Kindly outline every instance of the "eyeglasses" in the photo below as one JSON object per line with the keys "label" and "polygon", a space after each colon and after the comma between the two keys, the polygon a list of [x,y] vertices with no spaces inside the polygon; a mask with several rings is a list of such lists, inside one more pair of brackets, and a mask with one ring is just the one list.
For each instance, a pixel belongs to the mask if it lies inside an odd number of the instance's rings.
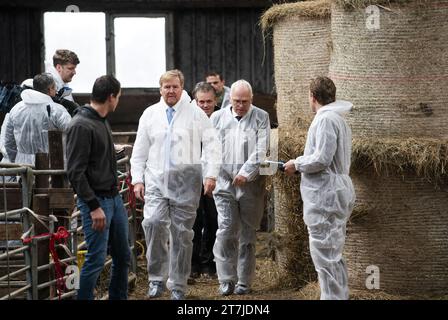
{"label": "eyeglasses", "polygon": [[251,101],[249,100],[242,100],[232,99],[232,101],[235,105],[242,104],[240,105],[245,105],[250,104]]}

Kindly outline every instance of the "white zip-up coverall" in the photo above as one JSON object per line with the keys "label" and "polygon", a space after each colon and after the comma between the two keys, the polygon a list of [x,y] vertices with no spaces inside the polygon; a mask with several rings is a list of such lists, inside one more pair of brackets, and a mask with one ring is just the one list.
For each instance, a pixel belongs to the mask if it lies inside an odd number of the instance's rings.
{"label": "white zip-up coverall", "polygon": [[[175,111],[171,124],[168,123],[166,112],[168,107],[162,97],[160,102],[147,108],[139,120],[139,126],[131,160],[132,184],[145,183],[145,199],[143,227],[147,245],[148,275],[149,281],[165,281],[168,277],[167,286],[169,290],[178,290],[185,292],[191,268],[192,242],[194,233],[192,229],[195,219],[201,193],[203,178],[217,178],[219,172],[220,150],[215,131],[209,118],[201,109],[190,103],[190,98],[184,90],[178,103],[173,107]],[[202,175],[201,155],[205,164],[206,172]],[[170,244],[170,250],[168,246],[168,240]]]}
{"label": "white zip-up coverall", "polygon": [[35,159],[35,154],[39,152],[44,153],[48,153],[48,130],[55,129],[66,131],[71,120],[71,116],[62,105],[53,102],[50,96],[31,89],[26,89],[21,93],[22,101],[17,104],[11,109],[6,127],[5,138],[5,148],[8,154],[9,160],[14,163],[30,164],[34,165]]}
{"label": "white zip-up coverall", "polygon": [[50,73],[52,76],[55,82],[56,86],[56,91],[59,92],[64,87],[64,91],[61,97],[66,99],[70,101],[74,101],[73,95],[72,94],[72,90],[68,85],[68,83],[65,83],[62,79],[59,73],[53,65],[49,63],[44,64],[46,68],[46,72]]}
{"label": "white zip-up coverall", "polygon": [[309,128],[304,154],[295,160],[295,168],[302,173],[300,186],[303,203],[304,221],[308,229],[311,256],[318,275],[322,300],[348,299],[349,292],[346,266],[342,256],[346,233],[346,223],[352,211],[355,200],[355,194],[352,182],[349,176],[351,153],[351,131],[343,116],[351,110],[352,103],[344,101],[337,101],[319,108]]}
{"label": "white zip-up coverall", "polygon": [[[212,114],[211,119],[218,133],[222,146],[223,161],[214,195],[215,202],[218,213],[218,228],[215,244],[213,249],[219,282],[230,282],[250,288],[255,274],[255,254],[256,232],[260,225],[264,209],[265,177],[259,175],[259,164],[265,160],[269,144],[270,127],[269,114],[263,110],[252,105],[247,113],[239,122],[233,113],[231,107],[224,108]],[[242,175],[248,179],[245,185],[238,187],[232,185],[233,179],[238,175]]]}

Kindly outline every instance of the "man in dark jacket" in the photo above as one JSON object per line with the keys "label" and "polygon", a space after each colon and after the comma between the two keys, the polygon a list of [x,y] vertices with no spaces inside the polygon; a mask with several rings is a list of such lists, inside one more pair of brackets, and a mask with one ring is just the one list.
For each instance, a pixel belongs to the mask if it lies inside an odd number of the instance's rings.
{"label": "man in dark jacket", "polygon": [[[202,190],[199,206],[193,228],[194,234],[193,242],[192,265],[190,277],[190,284],[193,278],[198,278],[202,273],[212,278],[216,277],[216,266],[214,261],[213,248],[218,227],[216,207],[212,196],[204,194],[204,190]],[[213,112],[221,109],[217,104],[217,95],[213,86],[206,82],[198,82],[193,90],[193,94],[196,104],[210,117]]]}
{"label": "man in dark jacket", "polygon": [[81,272],[78,299],[94,299],[93,292],[99,275],[103,269],[107,254],[108,241],[110,244],[110,253],[112,257],[112,270],[109,291],[109,299],[127,299],[128,272],[130,259],[130,251],[128,241],[128,217],[121,198],[118,192],[117,165],[110,127],[106,119],[108,113],[113,112],[117,106],[121,92],[118,80],[111,76],[102,76],[95,81],[92,92],[90,105],[83,106],[74,117],[70,125],[67,136],[67,157],[68,177],[78,196],[77,204],[81,214],[88,253]]}

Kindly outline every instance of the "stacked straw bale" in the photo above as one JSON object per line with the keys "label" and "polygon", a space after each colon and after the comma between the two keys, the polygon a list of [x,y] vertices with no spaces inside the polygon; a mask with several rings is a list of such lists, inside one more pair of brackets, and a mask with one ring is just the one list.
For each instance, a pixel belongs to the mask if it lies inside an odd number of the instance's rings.
{"label": "stacked straw bale", "polygon": [[345,252],[349,273],[349,280],[351,288],[366,289],[366,267],[374,265],[380,269],[380,289],[387,292],[412,295],[445,293],[448,286],[448,199],[447,195],[448,95],[448,0],[426,1],[421,0],[391,1],[384,7],[380,7],[380,30],[369,30],[366,26],[366,8],[372,1],[352,0],[336,0],[332,7],[332,28],[333,50],[329,74],[336,84],[338,98],[353,101],[355,109],[348,119],[353,131],[352,177],[357,195],[357,202],[349,225]]}
{"label": "stacked straw bale", "polygon": [[447,234],[448,218],[447,210],[448,206],[447,190],[437,190],[423,178],[407,172],[401,176],[394,174],[377,176],[366,171],[352,173],[352,178],[356,187],[357,201],[347,230],[348,234],[345,249],[346,262],[348,267],[350,288],[365,290],[367,277],[366,269],[370,266],[377,266],[379,270],[379,289],[386,292],[415,295],[428,294],[445,294],[448,286],[448,238]]}
{"label": "stacked straw bale", "polygon": [[371,13],[366,13],[366,8],[371,1],[357,0],[338,0],[332,5],[331,33],[333,44],[329,75],[335,82],[339,98],[348,98],[356,108],[348,118],[354,136],[364,135],[371,137],[403,138],[410,137],[448,138],[448,102],[448,19],[448,1],[444,0],[424,1],[420,0],[407,0],[402,5],[393,1],[386,7],[380,6],[379,29],[370,29],[366,27]]}
{"label": "stacked straw bale", "polygon": [[330,61],[330,1],[312,1],[275,5],[265,12],[262,18],[262,30],[267,30],[273,26],[274,62],[277,97],[277,111],[279,128],[289,128],[298,116],[311,122],[312,116],[308,100],[309,84],[311,79],[319,75],[327,75]]}
{"label": "stacked straw bale", "polygon": [[[263,30],[273,29],[275,73],[278,97],[277,108],[279,123],[279,159],[290,159],[302,154],[307,130],[312,117],[308,104],[309,79],[319,75],[328,75],[336,82],[337,98],[353,101],[355,108],[348,120],[353,132],[352,176],[358,199],[349,223],[345,254],[349,270],[350,288],[366,290],[367,266],[374,265],[380,267],[380,289],[391,293],[416,295],[445,293],[448,284],[448,200],[448,0],[331,0],[331,28],[327,24],[329,13],[322,0],[272,6],[262,17]],[[300,283],[312,277],[308,248],[306,229],[302,221],[299,181],[278,174],[274,177],[277,247],[277,255],[281,270]],[[369,15],[365,8],[374,3],[380,8],[380,30],[370,30],[365,26]]]}
{"label": "stacked straw bale", "polygon": [[[304,2],[275,5],[265,12],[261,20],[262,28],[265,32],[273,28],[274,58],[277,98],[279,154],[279,159],[288,160],[302,154],[307,129],[312,119],[312,115],[309,105],[308,96],[310,79],[320,75],[327,75],[330,61],[330,10],[331,6],[329,0],[321,0],[310,2]],[[299,177],[291,178],[278,173],[273,179],[274,189],[275,232],[274,237],[276,249],[276,256],[281,273],[286,275],[282,279],[285,283],[296,286],[300,286],[314,280],[316,276],[309,253],[308,236],[303,220],[302,209],[299,186],[300,182]]]}

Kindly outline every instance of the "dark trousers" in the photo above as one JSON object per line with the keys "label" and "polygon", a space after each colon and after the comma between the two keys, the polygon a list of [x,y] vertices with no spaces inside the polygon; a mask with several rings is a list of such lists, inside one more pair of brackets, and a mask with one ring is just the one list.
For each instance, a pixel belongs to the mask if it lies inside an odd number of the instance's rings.
{"label": "dark trousers", "polygon": [[218,227],[217,218],[217,211],[213,198],[203,194],[203,189],[202,193],[196,219],[193,228],[194,234],[193,243],[192,266],[192,272],[208,272],[215,273],[216,269],[213,252],[213,248],[216,237],[216,232]]}

